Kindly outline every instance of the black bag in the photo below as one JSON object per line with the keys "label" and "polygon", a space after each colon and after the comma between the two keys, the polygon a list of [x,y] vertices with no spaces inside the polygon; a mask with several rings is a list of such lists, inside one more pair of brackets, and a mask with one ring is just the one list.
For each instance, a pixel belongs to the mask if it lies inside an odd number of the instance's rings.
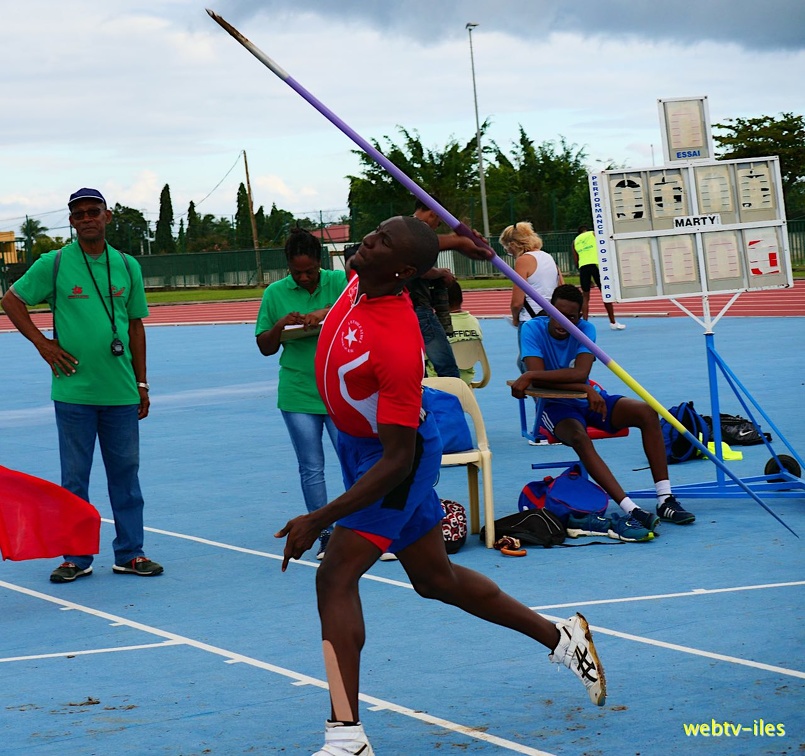
{"label": "black bag", "polygon": [[[494,524],[496,538],[507,535],[519,539],[522,544],[541,546],[547,548],[561,544],[565,541],[566,535],[565,527],[556,515],[545,509],[529,509],[496,520]],[[480,537],[483,542],[485,538],[485,528],[481,528]]]}
{"label": "black bag", "polygon": [[[729,445],[755,445],[763,443],[764,437],[768,441],[772,440],[771,433],[764,433],[749,420],[740,416],[721,413],[720,420],[722,440]],[[708,416],[703,416],[710,429],[712,436],[712,418]]]}
{"label": "black bag", "polygon": [[454,501],[441,499],[441,503],[445,513],[442,523],[442,531],[445,543],[446,550],[448,554],[453,554],[457,553],[466,541],[468,529],[465,509],[463,505]]}
{"label": "black bag", "polygon": [[[671,424],[661,416],[660,423],[665,445],[667,460],[670,464],[683,462],[699,457],[700,453],[697,447],[693,445],[687,437],[683,435]],[[710,427],[705,420],[695,409],[692,400],[672,407],[668,411],[674,417],[696,438],[706,447],[710,439]]]}

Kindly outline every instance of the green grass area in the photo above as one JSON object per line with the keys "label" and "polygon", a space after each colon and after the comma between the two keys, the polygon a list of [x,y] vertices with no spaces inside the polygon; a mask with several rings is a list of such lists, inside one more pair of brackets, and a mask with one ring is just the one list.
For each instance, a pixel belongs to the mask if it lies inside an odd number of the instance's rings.
{"label": "green grass area", "polygon": [[252,288],[239,287],[233,289],[211,288],[197,288],[146,292],[146,297],[149,304],[160,304],[217,301],[246,300],[261,299],[265,288],[256,287]]}
{"label": "green grass area", "polygon": [[[199,288],[165,291],[150,291],[146,294],[149,304],[242,300],[260,299],[264,292],[263,288],[256,287],[254,288],[237,288],[233,289],[211,288]],[[468,279],[460,281],[463,290],[471,290],[511,288],[511,282],[506,278]]]}

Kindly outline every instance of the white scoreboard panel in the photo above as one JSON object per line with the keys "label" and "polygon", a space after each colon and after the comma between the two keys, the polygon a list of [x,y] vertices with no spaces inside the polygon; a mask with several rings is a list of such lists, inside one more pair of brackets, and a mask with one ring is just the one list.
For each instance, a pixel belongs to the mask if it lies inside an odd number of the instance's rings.
{"label": "white scoreboard panel", "polygon": [[710,293],[793,286],[778,157],[768,157],[728,161],[698,160],[652,168],[611,170],[590,174],[590,187],[604,301],[615,301],[692,296]]}
{"label": "white scoreboard panel", "polygon": [[666,163],[685,162],[697,160],[712,160],[714,156],[712,135],[709,126],[710,122],[708,100],[705,95],[704,97],[659,99],[658,103],[663,149]]}

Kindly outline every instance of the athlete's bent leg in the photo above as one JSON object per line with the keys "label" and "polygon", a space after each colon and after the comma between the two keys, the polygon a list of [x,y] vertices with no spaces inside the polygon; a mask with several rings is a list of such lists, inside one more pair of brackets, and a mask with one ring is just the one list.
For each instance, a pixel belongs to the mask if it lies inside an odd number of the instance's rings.
{"label": "athlete's bent leg", "polygon": [[441,526],[437,525],[421,538],[396,554],[419,595],[455,606],[484,620],[516,630],[536,640],[552,651],[559,641],[559,634],[555,625],[502,591],[492,580],[477,572],[451,562],[445,550]]}

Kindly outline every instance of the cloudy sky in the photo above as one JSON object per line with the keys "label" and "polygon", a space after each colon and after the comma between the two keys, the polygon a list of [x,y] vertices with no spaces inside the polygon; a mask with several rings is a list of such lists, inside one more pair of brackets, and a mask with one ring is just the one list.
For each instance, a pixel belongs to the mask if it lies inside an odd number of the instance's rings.
{"label": "cloudy sky", "polygon": [[212,0],[111,0],[107,2],[26,0],[4,14],[0,50],[0,230],[17,230],[27,214],[38,219],[56,235],[66,235],[66,199],[75,188],[88,185],[101,189],[109,201],[141,209],[155,222],[162,186],[169,183],[177,219],[193,199],[201,212],[232,216],[238,184],[245,179],[241,151],[247,152],[255,203],[331,219],[347,211],[347,175],[359,169],[351,142],[211,21],[203,7],[213,7],[366,139],[396,138],[397,124],[419,132],[427,147],[442,147],[453,136],[464,142],[474,136],[475,122],[467,22],[474,22],[473,41],[480,117],[491,121],[489,137],[507,150],[521,125],[536,143],[560,137],[587,149],[590,167],[611,160],[638,168],[662,162],[656,98],[708,95],[712,120],[805,110],[805,2],[801,0],[683,0],[662,4],[649,0]]}

